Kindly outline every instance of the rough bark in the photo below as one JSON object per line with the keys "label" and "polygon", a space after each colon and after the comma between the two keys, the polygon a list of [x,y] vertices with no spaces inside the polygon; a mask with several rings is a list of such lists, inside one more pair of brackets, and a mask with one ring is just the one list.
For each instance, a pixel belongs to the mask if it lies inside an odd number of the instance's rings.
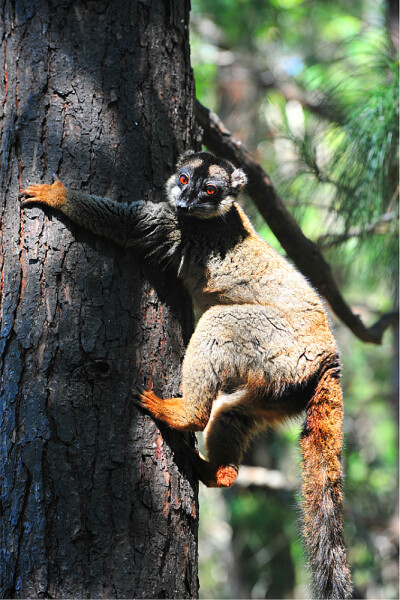
{"label": "rough bark", "polygon": [[152,382],[159,395],[177,395],[180,364],[192,321],[188,299],[181,289],[137,262],[134,251],[126,251],[81,229],[59,215],[39,208],[26,209],[21,219],[17,193],[29,182],[51,182],[53,173],[67,185],[123,200],[159,197],[179,151],[196,145],[192,100],[193,86],[188,47],[188,0],[141,1],[133,0],[74,2],[70,0],[2,1],[0,5],[0,133],[1,137],[0,208],[1,325],[0,340],[1,400],[1,515],[0,597],[127,598],[185,598],[197,596],[197,489],[178,434],[162,429],[130,403],[131,388]]}

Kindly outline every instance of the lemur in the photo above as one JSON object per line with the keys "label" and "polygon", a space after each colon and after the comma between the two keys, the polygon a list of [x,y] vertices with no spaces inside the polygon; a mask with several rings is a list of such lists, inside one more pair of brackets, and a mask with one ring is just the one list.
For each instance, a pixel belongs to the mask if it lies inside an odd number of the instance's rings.
{"label": "lemur", "polygon": [[306,413],[300,443],[303,457],[302,528],[313,578],[313,592],[316,598],[351,599],[352,588],[343,535],[341,457],[343,408],[338,350],[321,299],[301,274],[258,235],[236,200],[246,183],[246,174],[227,161],[206,152],[194,153],[189,151],[182,156],[166,185],[166,202],[156,203],[139,201],[128,204],[68,189],[61,182],[28,186],[21,194],[23,208],[33,203],[42,203],[60,211],[79,224],[124,246],[133,246],[142,258],[171,271],[181,280],[193,299],[194,306],[202,313],[185,353],[182,370],[182,397],[161,399],[151,390],[137,392],[136,402],[156,419],[175,429],[185,431],[204,431],[208,461],[193,450],[191,456],[199,479],[207,486],[228,487],[235,482],[245,448],[256,432],[268,425],[274,427],[287,420]]}

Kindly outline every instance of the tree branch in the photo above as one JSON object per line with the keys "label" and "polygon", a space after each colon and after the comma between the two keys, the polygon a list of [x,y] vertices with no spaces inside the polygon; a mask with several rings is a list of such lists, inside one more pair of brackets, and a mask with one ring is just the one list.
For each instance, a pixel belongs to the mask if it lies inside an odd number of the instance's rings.
{"label": "tree branch", "polygon": [[294,491],[296,487],[295,483],[289,480],[281,471],[268,469],[261,467],[249,466],[241,465],[238,476],[234,484],[244,488],[252,486],[261,487],[272,490],[281,490]]}
{"label": "tree branch", "polygon": [[377,323],[368,328],[364,325],[359,316],[353,313],[351,309],[342,296],[332,274],[330,266],[325,260],[316,244],[306,237],[297,223],[287,209],[267,174],[242,145],[240,141],[236,141],[217,115],[196,101],[196,117],[203,130],[203,142],[210,150],[241,167],[246,171],[249,181],[247,189],[249,195],[288,255],[300,270],[326,299],[336,314],[358,338],[366,342],[380,344],[385,330],[393,320],[393,312],[380,318]]}

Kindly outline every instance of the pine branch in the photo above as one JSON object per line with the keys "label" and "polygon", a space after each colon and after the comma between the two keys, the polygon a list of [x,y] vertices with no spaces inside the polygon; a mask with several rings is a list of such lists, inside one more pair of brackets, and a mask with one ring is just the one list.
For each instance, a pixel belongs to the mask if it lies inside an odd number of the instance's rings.
{"label": "pine branch", "polygon": [[300,270],[326,299],[336,314],[358,338],[366,342],[380,344],[385,330],[393,321],[393,312],[383,316],[370,329],[365,326],[358,315],[354,314],[344,299],[333,277],[330,265],[326,262],[317,245],[306,237],[297,223],[287,209],[267,174],[243,146],[240,141],[236,141],[217,115],[196,101],[196,115],[198,122],[203,129],[203,143],[213,152],[243,168],[248,176],[247,192],[288,255]]}
{"label": "pine branch", "polygon": [[295,484],[286,477],[281,471],[268,469],[261,467],[249,466],[241,465],[238,476],[236,480],[235,485],[245,488],[252,486],[260,487],[272,490],[281,490],[294,491],[296,488]]}

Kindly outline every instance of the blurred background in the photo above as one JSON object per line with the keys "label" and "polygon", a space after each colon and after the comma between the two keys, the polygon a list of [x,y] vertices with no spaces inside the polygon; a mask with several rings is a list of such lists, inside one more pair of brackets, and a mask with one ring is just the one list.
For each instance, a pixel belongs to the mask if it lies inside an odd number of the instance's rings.
{"label": "blurred background", "polygon": [[[369,0],[336,1],[312,0],[192,0],[191,27],[191,50],[198,100],[215,111],[263,166],[305,234],[320,246],[348,303],[369,326],[382,314],[398,306],[398,59],[398,3]],[[243,464],[267,469],[266,483],[247,468],[238,484],[228,491],[200,489],[200,598],[307,598],[307,575],[298,524],[297,491],[300,476],[298,438],[302,423],[294,423],[277,432],[268,430],[254,442]],[[342,357],[345,406],[345,517],[347,542],[357,598],[382,599],[398,598],[398,323],[387,329],[380,347],[361,342],[331,314]],[[249,199],[242,201],[261,235],[276,249],[282,249]]]}

